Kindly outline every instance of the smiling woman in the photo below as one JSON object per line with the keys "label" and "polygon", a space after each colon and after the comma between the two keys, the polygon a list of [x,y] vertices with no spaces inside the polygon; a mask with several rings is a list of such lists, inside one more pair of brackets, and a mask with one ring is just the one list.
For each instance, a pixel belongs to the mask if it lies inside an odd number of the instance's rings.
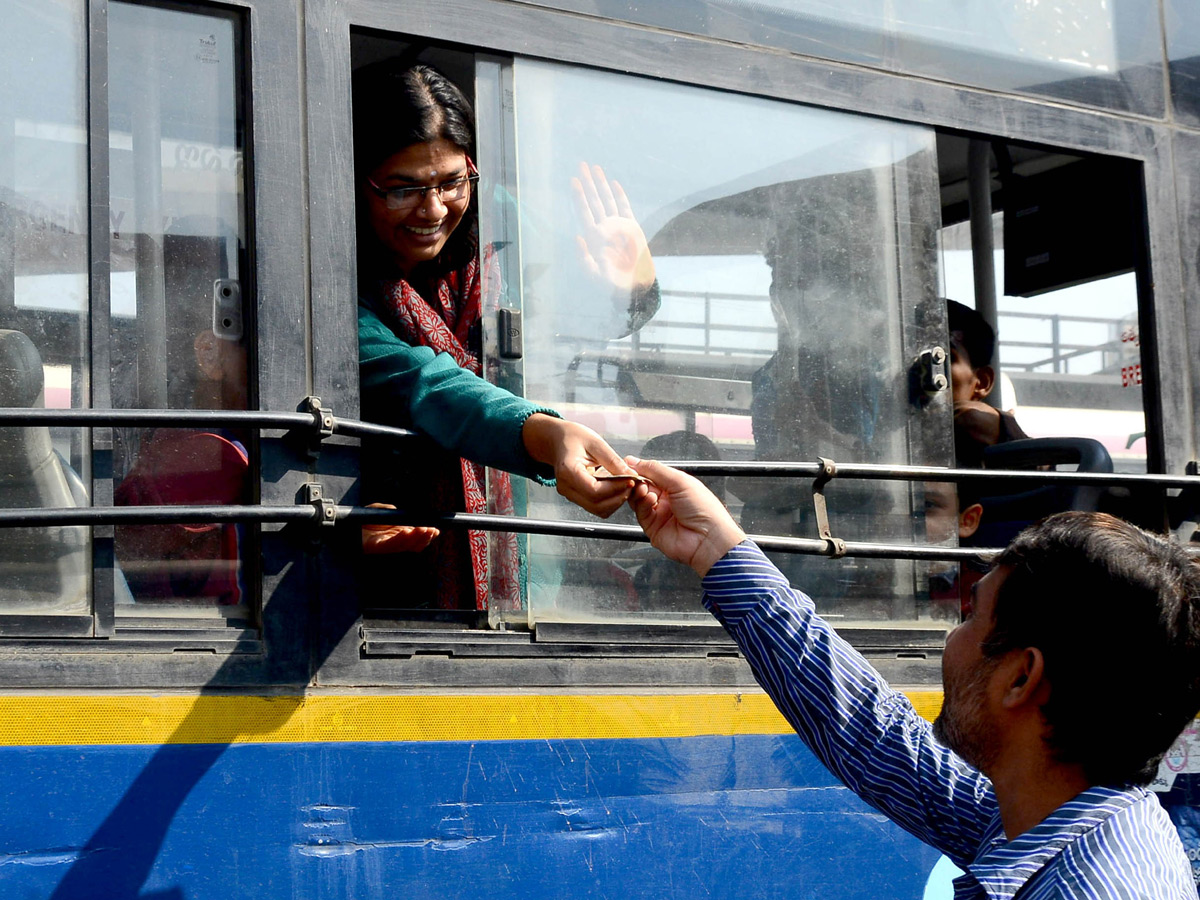
{"label": "smiling woman", "polygon": [[419,264],[436,260],[467,211],[474,184],[479,177],[469,157],[450,141],[440,139],[410,146],[384,160],[365,180],[368,191],[368,215],[375,234],[391,255],[392,260],[401,272],[408,274]]}
{"label": "smiling woman", "polygon": [[[513,513],[511,472],[556,484],[560,493],[597,515],[608,516],[622,504],[634,481],[598,481],[596,466],[618,475],[629,471],[619,456],[594,432],[486,382],[482,376],[481,308],[496,301],[500,288],[491,247],[480,253],[475,188],[480,175],[471,159],[475,133],[471,107],[461,90],[440,72],[425,66],[398,68],[389,63],[361,70],[354,83],[355,157],[359,222],[359,334],[363,417],[421,431],[445,451],[400,459],[387,450],[364,453],[364,480],[367,501],[402,500],[407,510],[434,514],[455,511]],[[375,526],[363,530],[363,549],[371,555],[404,550],[421,556],[391,559],[366,569],[364,591],[378,604],[466,611],[513,610],[520,607],[519,559],[516,535],[470,531],[442,536],[433,528]],[[390,597],[398,583],[408,590],[403,600]],[[649,258],[644,239],[633,264]],[[501,470],[487,476],[485,465]]]}

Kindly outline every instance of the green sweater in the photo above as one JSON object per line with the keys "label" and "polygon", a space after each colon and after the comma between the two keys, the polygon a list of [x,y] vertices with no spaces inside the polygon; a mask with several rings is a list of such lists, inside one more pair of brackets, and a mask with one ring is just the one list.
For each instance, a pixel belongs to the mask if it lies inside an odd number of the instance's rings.
{"label": "green sweater", "polygon": [[536,479],[539,483],[554,485],[552,468],[530,458],[521,438],[521,429],[528,416],[539,412],[559,417],[557,411],[530,403],[458,366],[449,354],[436,353],[429,347],[413,347],[396,336],[364,301],[359,302],[359,354],[363,420],[416,430],[454,454],[494,468]]}

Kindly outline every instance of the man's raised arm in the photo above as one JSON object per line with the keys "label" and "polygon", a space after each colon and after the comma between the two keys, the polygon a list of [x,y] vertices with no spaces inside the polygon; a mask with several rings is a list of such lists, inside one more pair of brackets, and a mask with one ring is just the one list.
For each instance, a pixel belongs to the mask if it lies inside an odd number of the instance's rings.
{"label": "man's raised arm", "polygon": [[810,749],[846,785],[906,829],[940,849],[961,865],[969,862],[984,839],[996,809],[989,781],[933,739],[929,724],[918,716],[905,696],[889,687],[868,662],[816,614],[811,599],[797,591],[741,530],[718,499],[695,478],[657,462],[628,457],[625,462],[652,483],[637,485],[629,501],[653,546],[673,560],[691,566],[704,580],[703,602],[736,641],[759,682]]}

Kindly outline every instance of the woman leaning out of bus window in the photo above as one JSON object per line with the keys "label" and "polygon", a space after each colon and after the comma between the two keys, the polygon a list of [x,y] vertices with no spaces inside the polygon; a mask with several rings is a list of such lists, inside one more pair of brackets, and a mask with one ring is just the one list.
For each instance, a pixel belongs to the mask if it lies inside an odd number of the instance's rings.
{"label": "woman leaning out of bus window", "polygon": [[[508,471],[557,485],[558,492],[592,513],[607,517],[625,501],[633,482],[596,480],[597,465],[614,474],[632,474],[621,458],[597,433],[491,384],[481,377],[481,308],[495,308],[501,287],[491,248],[478,248],[476,186],[480,176],[472,160],[473,115],[461,90],[434,69],[420,66],[404,69],[371,67],[355,76],[355,157],[359,227],[359,345],[363,416],[368,420],[419,430],[449,454],[364,447],[363,497],[401,505],[407,510],[489,512],[502,514],[514,509]],[[516,535],[495,534],[491,548],[481,531],[442,534],[429,527],[374,526],[363,529],[363,548],[368,553],[419,551],[419,558],[394,558],[393,563],[411,571],[387,580],[440,609],[512,609],[520,605]],[[629,288],[636,308],[639,296],[658,295],[647,244],[618,185],[615,194],[598,168],[581,167],[581,177],[572,187],[588,219],[581,243],[587,268]],[[500,469],[485,488],[484,466]]]}

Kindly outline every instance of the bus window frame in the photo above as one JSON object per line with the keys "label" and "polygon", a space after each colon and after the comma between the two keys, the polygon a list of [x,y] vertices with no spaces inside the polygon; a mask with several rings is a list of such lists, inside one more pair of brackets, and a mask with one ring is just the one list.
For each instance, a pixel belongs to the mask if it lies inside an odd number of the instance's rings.
{"label": "bus window frame", "polygon": [[[1025,96],[1003,96],[912,76],[891,74],[686,36],[595,17],[545,9],[520,11],[484,0],[420,7],[361,0],[309,0],[307,21],[310,183],[312,187],[313,285],[314,331],[346,313],[335,308],[354,272],[353,176],[347,135],[352,134],[349,95],[352,29],[472,50],[481,57],[526,56],[801,103],[1013,141],[1026,141],[1077,152],[1122,156],[1142,161],[1148,186],[1147,231],[1159,289],[1172,302],[1154,311],[1148,262],[1140,267],[1139,305],[1160,346],[1178,345],[1182,321],[1177,266],[1170,253],[1171,210],[1162,191],[1170,162],[1163,150],[1163,126],[1088,109],[1069,109]],[[686,676],[718,660],[678,659],[650,678],[636,669],[637,648],[622,663],[563,654],[555,671],[532,656],[512,656],[511,634],[494,651],[504,669],[474,656],[473,646],[487,640],[488,634],[472,632],[431,642],[415,634],[407,646],[401,635],[384,647],[347,633],[335,646],[322,648],[321,681],[333,684],[476,686],[483,684],[518,686],[573,683],[594,671],[606,672],[602,683],[650,684],[673,680],[677,671],[685,683],[724,683],[724,675]],[[1147,421],[1158,456],[1150,460],[1151,471],[1167,471],[1185,455],[1177,435],[1165,436],[1160,404],[1169,408],[1182,400],[1169,385],[1162,400],[1155,384],[1146,392]],[[332,368],[357,358],[355,339],[338,328],[318,342]],[[887,660],[872,660],[899,683],[928,683],[932,665],[907,667],[900,675]],[[345,372],[349,389],[336,407],[357,410],[354,372]],[[499,681],[487,676],[491,671],[503,672]]]}
{"label": "bus window frame", "polygon": [[[91,635],[25,637],[19,630],[1,641],[0,676],[9,687],[176,687],[306,683],[309,677],[307,612],[313,595],[297,572],[311,564],[311,548],[271,525],[261,527],[260,564],[251,561],[247,574],[262,581],[258,627],[225,629],[155,615],[153,609],[118,629],[114,621],[113,525],[93,527],[93,629]],[[307,320],[304,270],[295,263],[307,257],[303,179],[296,179],[289,191],[255,178],[255,171],[296,173],[302,170],[300,122],[302,118],[297,11],[269,0],[233,0],[223,3],[139,3],[199,14],[210,12],[239,18],[242,52],[238,59],[244,132],[244,180],[248,276],[243,291],[251,311],[248,321],[266,347],[292,342],[291,352],[260,356],[250,382],[258,386],[258,409],[295,411],[297,402],[310,392],[308,354],[294,339],[296,322]],[[110,215],[109,211],[108,0],[86,0],[90,308],[89,325],[92,353],[92,409],[111,408],[109,338]],[[255,491],[262,504],[292,504],[308,476],[297,452],[269,432],[259,442],[259,482]],[[112,428],[100,426],[90,429],[94,458],[93,507],[112,506],[114,490],[106,455],[111,452]],[[280,79],[279,71],[296,71],[296,79]]]}

